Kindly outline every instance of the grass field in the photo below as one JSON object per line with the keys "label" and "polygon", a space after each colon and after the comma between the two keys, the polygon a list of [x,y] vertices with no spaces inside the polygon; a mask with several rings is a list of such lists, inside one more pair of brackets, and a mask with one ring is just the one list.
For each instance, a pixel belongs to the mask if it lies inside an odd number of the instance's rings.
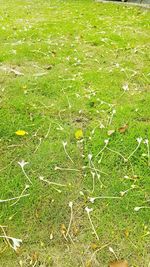
{"label": "grass field", "polygon": [[[148,10],[123,5],[95,3],[87,0],[74,1],[40,0],[0,0],[0,21],[1,25],[0,34],[0,63],[1,101],[0,120],[1,140],[0,221],[0,235],[22,239],[22,244],[17,253],[8,244],[6,238],[0,238],[0,267],[52,266],[57,267],[107,267],[115,258],[128,260],[129,266],[136,267],[148,267],[150,263],[150,182],[149,175],[150,159],[149,144],[148,140],[150,136],[150,89],[148,85],[150,80],[149,65],[149,28],[150,14]],[[8,200],[19,196],[16,200]]]}

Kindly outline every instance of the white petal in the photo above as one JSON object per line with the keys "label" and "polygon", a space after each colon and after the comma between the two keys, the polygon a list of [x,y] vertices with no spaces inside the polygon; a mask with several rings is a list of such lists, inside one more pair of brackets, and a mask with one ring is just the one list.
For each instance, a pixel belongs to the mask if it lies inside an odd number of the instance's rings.
{"label": "white petal", "polygon": [[17,250],[18,247],[20,247],[20,243],[22,243],[22,241],[23,240],[14,238],[12,239],[13,243],[14,250]]}

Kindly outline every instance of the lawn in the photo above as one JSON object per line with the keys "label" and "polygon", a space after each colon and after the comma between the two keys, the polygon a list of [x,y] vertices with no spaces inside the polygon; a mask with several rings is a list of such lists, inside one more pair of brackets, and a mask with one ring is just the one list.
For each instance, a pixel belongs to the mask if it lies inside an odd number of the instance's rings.
{"label": "lawn", "polygon": [[21,247],[15,251],[10,239],[0,237],[0,267],[27,267],[31,266],[50,267],[108,267],[109,263],[117,258],[127,260],[130,267],[148,267],[150,263],[150,178],[150,152],[149,145],[150,129],[149,44],[150,40],[149,29],[150,14],[149,10],[125,5],[95,3],[89,0],[72,1],[48,0],[0,0],[0,20],[1,24],[0,35],[0,73],[1,91],[0,127],[1,133],[0,200],[0,236],[6,236],[22,239]]}

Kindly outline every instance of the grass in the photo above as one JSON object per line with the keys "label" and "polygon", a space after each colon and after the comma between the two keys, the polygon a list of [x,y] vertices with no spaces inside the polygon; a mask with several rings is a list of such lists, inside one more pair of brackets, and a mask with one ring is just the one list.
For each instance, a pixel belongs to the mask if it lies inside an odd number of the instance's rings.
{"label": "grass", "polygon": [[[18,196],[29,182],[22,172],[18,162],[23,159],[28,163],[24,168],[32,183],[26,191],[30,195],[19,200],[16,204],[12,206],[13,202],[0,203],[0,224],[8,227],[4,229],[9,236],[23,239],[23,244],[16,254],[1,238],[0,243],[0,266],[45,266],[64,267],[77,266],[92,267],[100,266],[105,267],[115,259],[108,247],[112,247],[118,258],[128,260],[131,267],[147,267],[150,261],[149,248],[150,233],[149,226],[150,215],[149,208],[142,209],[137,212],[133,208],[140,206],[149,207],[149,191],[150,185],[149,178],[148,153],[147,146],[142,142],[139,148],[127,162],[118,154],[108,149],[122,153],[126,159],[137,146],[137,138],[149,139],[150,133],[150,96],[148,84],[149,80],[149,22],[150,16],[147,10],[123,5],[95,3],[87,0],[77,1],[37,0],[28,1],[14,0],[0,0],[1,39],[0,51],[1,109],[0,113],[1,123],[1,176],[0,199],[6,199]],[[92,162],[96,168],[102,171],[100,178],[95,175],[95,188],[92,194],[93,183],[88,158],[88,154],[92,154]],[[104,196],[110,196],[121,197],[120,192],[130,189],[121,199],[97,199],[93,204],[89,202],[89,197]],[[94,208],[90,215],[99,239],[94,235],[85,208]],[[67,240],[65,236],[69,224],[71,212],[68,202],[73,202],[73,219]],[[39,179],[40,175],[49,181],[67,185],[63,187],[51,185]],[[75,137],[75,133],[78,129],[82,129],[84,137],[78,142]],[[23,130],[29,133],[21,137],[14,134],[18,130]],[[109,139],[108,147],[97,157],[98,152],[104,147],[104,142]],[[62,143],[67,141],[66,149],[73,162],[66,156]],[[125,125],[129,126],[123,134],[118,129]],[[110,129],[115,131],[112,135],[108,136]],[[64,168],[64,170],[55,170],[56,166]],[[14,69],[24,75],[14,74]],[[125,85],[128,90],[124,91]]]}

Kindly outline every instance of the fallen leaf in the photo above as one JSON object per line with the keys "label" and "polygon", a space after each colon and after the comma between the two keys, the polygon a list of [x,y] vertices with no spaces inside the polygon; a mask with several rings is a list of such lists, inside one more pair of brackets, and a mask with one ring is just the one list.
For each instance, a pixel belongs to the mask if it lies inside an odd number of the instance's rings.
{"label": "fallen leaf", "polygon": [[76,131],[75,133],[75,137],[78,141],[79,140],[83,138],[83,133],[82,129],[80,129]]}
{"label": "fallen leaf", "polygon": [[128,262],[126,261],[116,261],[111,263],[110,262],[109,267],[129,267],[128,264]]}
{"label": "fallen leaf", "polygon": [[111,136],[114,132],[115,134],[115,130],[108,130],[107,134],[109,135],[107,136]]}
{"label": "fallen leaf", "polygon": [[23,130],[18,130],[14,133],[16,133],[16,135],[21,136],[23,136],[27,134],[27,132]]}
{"label": "fallen leaf", "polygon": [[127,131],[128,127],[128,125],[126,123],[125,125],[119,128],[118,131],[121,133],[125,133]]}

